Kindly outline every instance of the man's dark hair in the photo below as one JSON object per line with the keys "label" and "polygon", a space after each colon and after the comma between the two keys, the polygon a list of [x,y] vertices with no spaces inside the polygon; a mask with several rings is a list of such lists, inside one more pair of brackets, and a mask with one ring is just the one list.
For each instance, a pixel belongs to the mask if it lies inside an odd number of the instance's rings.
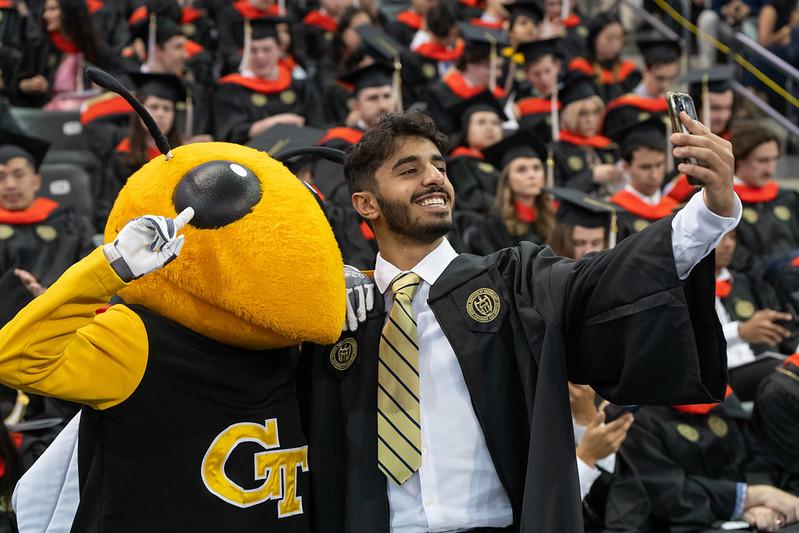
{"label": "man's dark hair", "polygon": [[441,2],[433,7],[427,12],[426,17],[428,31],[438,38],[444,38],[449,36],[451,29],[457,24],[457,20],[455,14],[446,2]]}
{"label": "man's dark hair", "polygon": [[645,131],[641,132],[634,132],[625,138],[621,148],[621,155],[623,160],[630,164],[633,160],[635,152],[640,149],[645,149],[665,153],[667,145],[665,136],[659,132],[653,131]]}
{"label": "man's dark hair", "polygon": [[346,154],[344,164],[344,172],[350,193],[374,189],[376,171],[394,152],[398,139],[409,137],[417,137],[427,139],[434,143],[442,154],[446,153],[448,146],[448,141],[446,135],[440,132],[431,118],[427,115],[420,112],[386,114],[375,127],[365,133],[359,142],[349,148]]}
{"label": "man's dark hair", "polygon": [[772,141],[776,142],[779,146],[780,140],[776,133],[770,129],[752,121],[745,121],[737,124],[735,128],[730,134],[736,166],[738,162],[744,160],[759,146],[765,143]]}

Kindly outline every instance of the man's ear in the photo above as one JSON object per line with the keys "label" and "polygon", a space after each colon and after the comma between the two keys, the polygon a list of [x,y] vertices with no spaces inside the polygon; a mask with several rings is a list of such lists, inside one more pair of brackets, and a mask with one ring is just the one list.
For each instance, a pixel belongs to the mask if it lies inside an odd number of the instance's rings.
{"label": "man's ear", "polygon": [[41,177],[39,173],[35,173],[33,177],[34,188],[34,192],[36,193],[40,190],[41,186]]}
{"label": "man's ear", "polygon": [[376,220],[380,214],[380,209],[375,196],[372,192],[366,191],[360,191],[352,194],[351,200],[354,208],[362,218],[369,220]]}

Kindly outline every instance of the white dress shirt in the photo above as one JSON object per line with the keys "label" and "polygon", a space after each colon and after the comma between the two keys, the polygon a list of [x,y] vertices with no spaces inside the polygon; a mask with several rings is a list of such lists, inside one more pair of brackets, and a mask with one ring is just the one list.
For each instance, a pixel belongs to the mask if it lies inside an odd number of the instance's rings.
{"label": "white dress shirt", "polygon": [[658,205],[662,199],[662,195],[659,189],[652,196],[647,196],[635,189],[631,184],[626,184],[624,190],[628,191],[646,203],[650,205]]}
{"label": "white dress shirt", "polygon": [[[457,358],[427,302],[430,288],[457,255],[447,240],[443,239],[441,244],[410,270],[422,279],[412,303],[412,310],[418,324],[420,381],[420,413],[422,448],[422,463],[420,468],[403,486],[387,481],[391,531],[398,533],[448,532],[480,527],[504,527],[512,524],[512,510],[508,496],[501,484],[490,456]],[[705,206],[702,194],[696,194],[673,220],[672,245],[679,278],[685,279],[696,264],[716,246],[724,234],[737,225],[742,209],[736,196],[736,215],[730,218],[717,216]],[[378,254],[375,271],[375,284],[384,296],[387,314],[393,302],[387,287],[401,271]]]}
{"label": "white dress shirt", "polygon": [[[727,345],[727,354],[728,368],[732,369],[755,360],[756,358],[755,354],[747,342],[740,337],[739,330],[740,322],[732,320],[722,303],[720,298],[716,295],[715,302],[715,307],[719,320],[722,325],[723,331]],[[716,280],[721,281],[732,280],[731,272],[727,268],[723,268]]]}

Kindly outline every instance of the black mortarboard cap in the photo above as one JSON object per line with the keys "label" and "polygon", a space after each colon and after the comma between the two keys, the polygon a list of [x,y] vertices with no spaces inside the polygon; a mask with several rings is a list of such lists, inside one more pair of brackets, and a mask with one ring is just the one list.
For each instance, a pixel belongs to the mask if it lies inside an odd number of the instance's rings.
{"label": "black mortarboard cap", "polygon": [[462,100],[452,105],[448,109],[454,124],[458,125],[459,129],[462,129],[464,125],[468,123],[469,119],[473,113],[481,111],[491,111],[497,113],[503,122],[509,120],[500,103],[490,91],[486,90],[468,99]]}
{"label": "black mortarboard cap", "polygon": [[278,39],[277,25],[286,21],[286,19],[277,17],[266,17],[248,20],[252,30],[252,39],[255,40],[271,38]]}
{"label": "black mortarboard cap", "polygon": [[[156,16],[156,33],[155,44],[162,45],[175,36],[182,36],[182,30],[181,25],[168,17],[162,16]],[[150,19],[148,17],[132,25],[131,30],[133,37],[140,38],[143,42],[148,43],[150,31]]]}
{"label": "black mortarboard cap", "polygon": [[247,146],[266,152],[273,158],[278,158],[281,153],[298,148],[316,147],[325,134],[325,130],[309,127],[300,127],[288,124],[276,124],[276,125],[254,137],[247,144]]}
{"label": "black mortarboard cap", "polygon": [[567,74],[563,87],[558,93],[558,98],[563,108],[573,102],[598,95],[594,79],[578,71],[571,71]]}
{"label": "black mortarboard cap", "polygon": [[541,6],[536,0],[520,0],[504,6],[510,12],[510,23],[512,26],[518,16],[526,16],[537,22],[541,21],[543,18],[543,11]]}
{"label": "black mortarboard cap", "polygon": [[720,65],[710,69],[696,70],[689,70],[681,80],[690,85],[690,91],[692,95],[698,96],[702,94],[702,87],[703,83],[707,82],[708,92],[721,93],[731,89],[731,83],[735,78],[735,67],[732,65]]}
{"label": "black mortarboard cap", "polygon": [[630,122],[620,124],[616,129],[606,132],[605,135],[618,144],[621,145],[626,138],[632,133],[650,131],[658,132],[661,136],[665,137],[666,133],[666,125],[663,119],[659,116],[653,116],[642,121],[633,115]]}
{"label": "black mortarboard cap", "polygon": [[353,94],[357,94],[361,89],[372,87],[380,87],[388,85],[392,85],[392,76],[394,71],[393,67],[382,62],[378,62],[353,70],[339,78],[340,81],[353,86]]}
{"label": "black mortarboard cap", "polygon": [[371,24],[367,24],[356,27],[355,30],[361,39],[361,49],[368,55],[377,60],[384,60],[392,62],[401,54],[403,46],[379,28]]}
{"label": "black mortarboard cap", "polygon": [[525,64],[531,64],[537,61],[541,58],[547,55],[551,55],[557,58],[560,58],[559,46],[561,42],[561,38],[551,38],[553,39],[538,40],[525,43],[519,46],[518,51],[524,55]]}
{"label": "black mortarboard cap", "polygon": [[492,44],[496,47],[502,47],[507,46],[508,40],[504,31],[491,29],[478,26],[470,23],[463,22],[459,24],[460,32],[467,48],[478,48],[484,50],[487,56],[490,51]]}
{"label": "black mortarboard cap", "polygon": [[636,43],[647,64],[656,64],[671,63],[679,61],[682,53],[682,49],[679,40],[669,38],[655,31],[640,32],[636,39]]}
{"label": "black mortarboard cap", "polygon": [[609,247],[614,247],[616,238],[616,215],[624,210],[614,205],[591,196],[584,192],[569,188],[558,187],[546,190],[555,196],[560,202],[556,214],[556,221],[565,224],[590,228],[596,228],[601,227],[608,228],[608,241]]}
{"label": "black mortarboard cap", "polygon": [[658,117],[652,117],[646,120],[632,124],[614,133],[614,139],[620,146],[623,154],[629,153],[629,150],[633,149],[638,146],[657,146],[662,148],[664,152],[667,148],[666,129],[666,125],[662,119]]}
{"label": "black mortarboard cap", "polygon": [[47,141],[8,130],[0,129],[0,164],[4,164],[13,158],[20,157],[29,161],[38,172],[38,170],[50,146]]}
{"label": "black mortarboard cap", "polygon": [[547,151],[546,147],[530,129],[521,129],[506,137],[501,141],[482,150],[486,160],[496,168],[502,170],[509,163],[518,157],[537,158],[546,163],[547,155]]}
{"label": "black mortarboard cap", "polygon": [[176,76],[172,74],[162,74],[135,72],[130,72],[129,76],[136,88],[136,92],[143,98],[150,95],[176,102],[182,101],[186,100],[187,96],[186,88],[182,81]]}

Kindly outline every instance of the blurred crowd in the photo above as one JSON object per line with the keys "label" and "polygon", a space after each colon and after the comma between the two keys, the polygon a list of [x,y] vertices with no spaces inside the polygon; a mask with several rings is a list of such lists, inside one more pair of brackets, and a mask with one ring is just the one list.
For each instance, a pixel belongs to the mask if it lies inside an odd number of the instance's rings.
{"label": "blurred crowd", "polygon": [[[574,258],[609,247],[679,209],[698,189],[681,174],[671,151],[666,91],[682,90],[692,96],[697,117],[716,135],[731,142],[736,159],[735,188],[743,204],[742,222],[716,249],[716,309],[722,329],[696,335],[725,335],[730,381],[727,398],[720,404],[681,406],[610,406],[588,386],[569,384],[586,529],[592,531],[704,531],[730,523],[772,531],[799,521],[799,374],[797,312],[799,308],[799,196],[774,179],[786,145],[784,132],[776,131],[733,90],[739,82],[784,112],[791,107],[748,72],[741,73],[704,38],[688,44],[675,38],[676,22],[653,0],[637,3],[662,22],[653,26],[608,1],[409,0],[1,0],[0,11],[0,326],[101,241],[110,208],[129,175],[162,153],[123,97],[96,87],[84,75],[89,65],[108,71],[133,91],[173,146],[212,140],[250,145],[277,158],[295,148],[318,146],[347,150],[386,113],[411,110],[428,113],[451,141],[446,170],[456,192],[454,227],[448,239],[457,251],[486,255],[523,241],[550,245],[559,254]],[[720,41],[739,30],[794,67],[799,67],[799,10],[796,0],[692,0],[685,16]],[[6,389],[0,395],[6,430],[0,433],[0,503],[7,511],[15,479],[36,459],[79,407]],[[374,234],[353,208],[340,163],[305,155],[285,160],[290,169],[318,192],[347,264],[373,269],[377,250]],[[754,59],[777,84],[787,86],[785,75]],[[78,148],[61,145],[70,127],[77,127]]]}

